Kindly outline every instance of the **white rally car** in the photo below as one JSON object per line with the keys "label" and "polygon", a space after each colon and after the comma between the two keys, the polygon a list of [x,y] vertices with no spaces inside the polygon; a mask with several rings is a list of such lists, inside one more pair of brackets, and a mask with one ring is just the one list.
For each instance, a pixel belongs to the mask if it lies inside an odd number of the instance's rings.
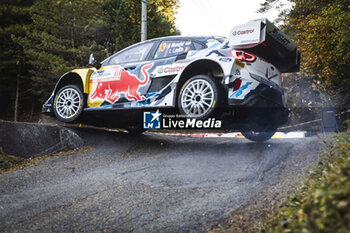
{"label": "white rally car", "polygon": [[214,117],[219,117],[225,121],[224,126],[241,130],[244,136],[252,140],[259,141],[267,140],[273,135],[277,128],[286,122],[288,118],[288,111],[285,107],[286,97],[281,86],[283,79],[282,73],[295,72],[299,71],[300,55],[297,50],[297,45],[276,27],[266,19],[258,19],[233,28],[228,38],[211,36],[207,37],[186,37],[182,36],[158,38],[133,45],[111,56],[100,63],[96,62],[91,54],[89,63],[94,67],[73,70],[65,74],[59,79],[51,96],[43,106],[43,112],[48,113],[53,112],[58,119],[64,122],[72,122],[79,121],[87,112],[94,113],[96,122],[100,125],[122,127],[132,131],[142,131],[140,124],[126,123],[120,119],[128,118],[129,114],[122,110],[142,111],[152,109],[171,109],[175,112],[179,111],[183,116],[202,120]]}

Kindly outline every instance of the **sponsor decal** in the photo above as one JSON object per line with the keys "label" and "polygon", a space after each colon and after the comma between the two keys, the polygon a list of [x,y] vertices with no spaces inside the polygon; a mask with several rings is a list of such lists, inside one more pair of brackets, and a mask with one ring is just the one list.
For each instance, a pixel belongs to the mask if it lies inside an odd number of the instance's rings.
{"label": "sponsor decal", "polygon": [[274,38],[280,41],[283,45],[287,45],[291,43],[287,38],[282,35],[284,34],[281,34],[279,29],[275,28],[273,30],[269,32],[269,33],[273,35]]}
{"label": "sponsor decal", "polygon": [[254,29],[248,29],[246,30],[240,30],[234,31],[232,32],[232,36],[241,35],[250,34],[254,32]]}
{"label": "sponsor decal", "polygon": [[92,83],[97,83],[96,87],[91,93],[90,98],[91,100],[98,99],[102,99],[107,101],[111,103],[114,103],[120,98],[121,94],[124,94],[126,99],[130,101],[137,101],[145,99],[145,97],[140,95],[139,90],[138,92],[139,87],[144,86],[148,83],[149,79],[149,71],[152,67],[153,63],[145,65],[140,69],[144,77],[144,80],[139,80],[137,76],[131,73],[120,66],[113,66],[112,68],[108,69],[101,73],[97,73],[92,75],[91,80]]}
{"label": "sponsor decal", "polygon": [[161,119],[162,113],[159,112],[159,110],[155,111],[150,111],[144,112],[143,117],[143,128],[146,129],[160,129],[161,127]]}
{"label": "sponsor decal", "polygon": [[248,82],[242,86],[230,96],[230,99],[233,99],[239,97],[243,92],[243,90],[247,89],[250,84],[251,86],[252,82]]}
{"label": "sponsor decal", "polygon": [[193,118],[187,118],[187,116],[177,114],[175,115],[167,115],[163,114],[158,110],[156,111],[145,111],[143,115],[143,128],[146,129],[220,129],[222,125],[222,121],[214,118],[209,118],[205,120],[200,120]]}
{"label": "sponsor decal", "polygon": [[244,69],[245,68],[245,64],[237,59],[236,58],[234,63],[238,66]]}
{"label": "sponsor decal", "polygon": [[186,66],[177,66],[173,67],[159,67],[157,70],[158,74],[168,74],[181,72],[185,67]]}
{"label": "sponsor decal", "polygon": [[90,82],[92,83],[99,82],[110,81],[114,79],[120,79],[121,73],[121,69],[120,71],[119,67],[115,67],[115,68],[104,70],[100,70],[96,71],[91,75]]}
{"label": "sponsor decal", "polygon": [[233,60],[230,58],[220,58],[219,61],[224,62],[230,62]]}
{"label": "sponsor decal", "polygon": [[159,73],[157,74],[162,74],[164,72],[164,68],[163,67],[159,67],[157,72]]}

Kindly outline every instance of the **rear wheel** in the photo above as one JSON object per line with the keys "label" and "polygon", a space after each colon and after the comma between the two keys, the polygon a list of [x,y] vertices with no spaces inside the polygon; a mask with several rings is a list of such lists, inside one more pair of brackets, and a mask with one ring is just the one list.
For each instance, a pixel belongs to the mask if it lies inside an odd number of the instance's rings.
{"label": "rear wheel", "polygon": [[54,100],[53,109],[55,115],[60,121],[69,123],[74,121],[76,120],[81,116],[83,109],[84,98],[82,92],[78,86],[74,85],[67,85],[63,87],[57,92],[57,93]]}
{"label": "rear wheel", "polygon": [[255,130],[253,129],[243,129],[242,132],[241,132],[244,137],[250,140],[257,142],[261,142],[269,140],[276,132],[277,131],[277,127],[271,126],[267,126],[265,127],[257,127],[259,128]]}
{"label": "rear wheel", "polygon": [[219,104],[221,101],[221,95],[219,91],[220,87],[218,82],[205,75],[198,75],[189,79],[182,87],[178,97],[178,103],[179,109],[181,114],[193,118],[201,119],[205,119],[213,116],[218,113],[219,109]]}
{"label": "rear wheel", "polygon": [[146,129],[141,128],[143,127],[137,126],[130,126],[127,128],[126,129],[130,135],[134,136],[138,136],[142,134],[142,133],[146,131]]}

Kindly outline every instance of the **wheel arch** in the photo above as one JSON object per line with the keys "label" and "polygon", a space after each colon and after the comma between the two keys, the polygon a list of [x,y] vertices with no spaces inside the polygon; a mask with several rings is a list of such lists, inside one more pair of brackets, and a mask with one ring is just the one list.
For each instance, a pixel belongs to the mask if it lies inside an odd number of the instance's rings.
{"label": "wheel arch", "polygon": [[207,59],[201,59],[193,62],[186,67],[181,74],[181,75],[178,81],[176,95],[175,104],[177,107],[177,99],[182,86],[187,80],[196,75],[206,75],[221,82],[222,81],[224,77],[224,73],[223,69],[220,64],[215,61]]}
{"label": "wheel arch", "polygon": [[97,69],[92,69],[86,68],[88,69],[79,69],[73,70],[64,74],[59,80],[56,85],[54,92],[55,95],[64,85],[74,84],[80,87],[80,88],[84,95],[89,93],[89,81],[91,74]]}
{"label": "wheel arch", "polygon": [[72,72],[68,72],[61,76],[61,77],[57,83],[54,90],[54,94],[56,95],[59,90],[64,86],[72,84],[77,85],[83,93],[85,93],[83,80],[79,74]]}

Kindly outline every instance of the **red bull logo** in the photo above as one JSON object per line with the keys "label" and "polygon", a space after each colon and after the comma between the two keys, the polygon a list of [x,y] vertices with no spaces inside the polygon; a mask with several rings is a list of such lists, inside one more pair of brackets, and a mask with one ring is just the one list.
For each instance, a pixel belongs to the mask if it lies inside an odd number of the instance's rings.
{"label": "red bull logo", "polygon": [[137,101],[145,99],[145,97],[140,95],[138,89],[142,86],[146,85],[149,80],[149,71],[152,67],[153,63],[145,65],[140,69],[144,77],[143,81],[139,80],[136,75],[130,73],[121,66],[115,66],[110,69],[113,69],[108,71],[103,75],[99,75],[96,81],[92,78],[91,82],[97,82],[97,86],[90,96],[91,101],[96,98],[99,99],[103,99],[111,103],[114,103],[120,98],[121,94],[124,94],[126,99],[130,101]]}

